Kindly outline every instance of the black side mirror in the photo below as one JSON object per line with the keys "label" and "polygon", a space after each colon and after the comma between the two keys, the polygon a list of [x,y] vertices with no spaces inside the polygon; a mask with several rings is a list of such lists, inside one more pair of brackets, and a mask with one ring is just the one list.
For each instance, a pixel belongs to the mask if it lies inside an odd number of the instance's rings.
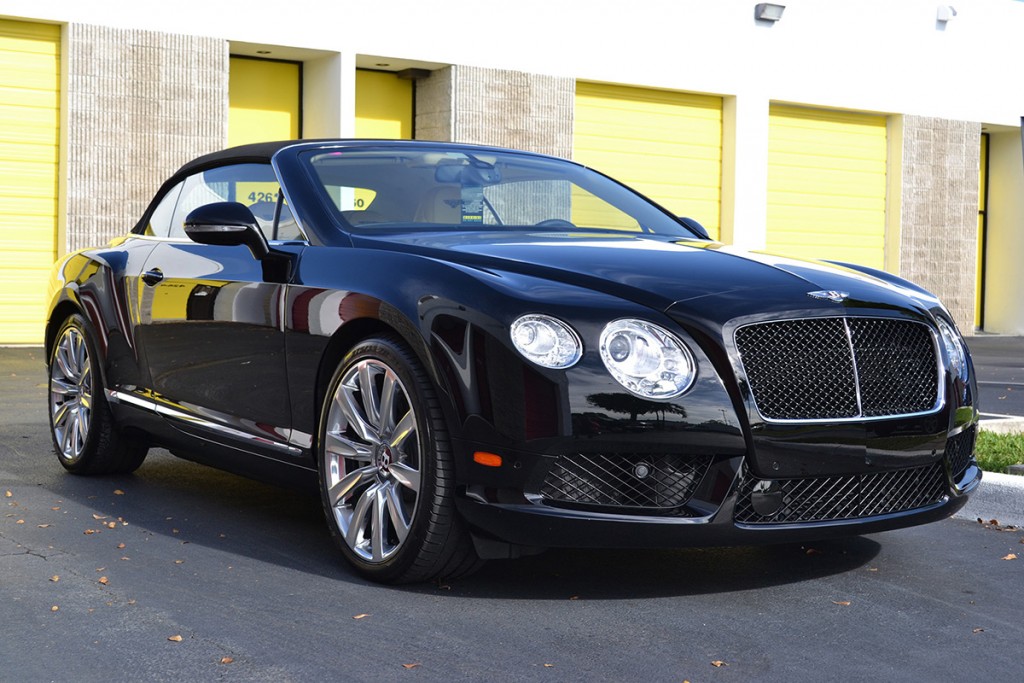
{"label": "black side mirror", "polygon": [[236,202],[218,202],[200,206],[188,214],[184,222],[184,231],[189,238],[197,243],[224,246],[247,246],[257,260],[261,260],[269,254],[269,245],[251,211],[243,204]]}
{"label": "black side mirror", "polygon": [[687,217],[680,216],[676,218],[680,223],[700,237],[707,240],[711,240],[710,236],[704,226],[694,219]]}

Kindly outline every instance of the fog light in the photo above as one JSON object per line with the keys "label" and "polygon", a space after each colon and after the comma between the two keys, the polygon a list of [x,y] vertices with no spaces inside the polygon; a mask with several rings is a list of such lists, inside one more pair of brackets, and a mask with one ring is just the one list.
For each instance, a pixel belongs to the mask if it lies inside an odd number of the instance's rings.
{"label": "fog light", "polygon": [[754,486],[750,497],[751,505],[756,513],[763,517],[771,517],[779,512],[783,505],[783,493],[781,485],[778,481],[766,480],[759,480]]}

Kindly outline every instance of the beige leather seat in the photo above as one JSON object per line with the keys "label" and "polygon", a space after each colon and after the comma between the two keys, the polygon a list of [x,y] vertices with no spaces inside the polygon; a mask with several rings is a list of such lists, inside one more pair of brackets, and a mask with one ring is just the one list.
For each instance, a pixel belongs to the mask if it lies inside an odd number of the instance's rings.
{"label": "beige leather seat", "polygon": [[456,186],[441,186],[427,192],[423,200],[417,209],[414,220],[421,223],[461,224],[462,220],[461,203],[461,188]]}

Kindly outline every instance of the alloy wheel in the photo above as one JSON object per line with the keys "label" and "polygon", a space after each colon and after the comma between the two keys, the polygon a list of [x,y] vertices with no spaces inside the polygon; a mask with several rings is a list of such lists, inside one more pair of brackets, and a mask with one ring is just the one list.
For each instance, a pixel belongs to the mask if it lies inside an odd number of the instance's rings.
{"label": "alloy wheel", "polygon": [[329,406],[322,453],[328,502],[346,545],[360,559],[377,565],[395,554],[409,535],[421,489],[420,447],[416,413],[406,388],[394,370],[380,359],[368,358],[357,362],[345,370]]}
{"label": "alloy wheel", "polygon": [[78,459],[83,453],[92,423],[93,393],[93,379],[90,355],[86,341],[82,333],[76,327],[68,327],[63,332],[56,345],[50,365],[49,398],[51,424],[59,454],[62,458],[71,461]]}

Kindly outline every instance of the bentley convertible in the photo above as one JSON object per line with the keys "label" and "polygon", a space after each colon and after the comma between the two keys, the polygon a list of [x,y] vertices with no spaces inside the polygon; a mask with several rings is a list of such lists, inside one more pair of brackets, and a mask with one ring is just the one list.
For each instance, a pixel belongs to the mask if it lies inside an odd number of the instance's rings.
{"label": "bentley convertible", "polygon": [[150,447],[244,475],[319,487],[327,522],[341,552],[363,577],[393,583],[466,575],[488,558],[508,558],[550,547],[664,547],[792,542],[881,531],[943,519],[961,507],[982,477],[973,456],[978,415],[971,357],[950,315],[933,295],[888,273],[858,266],[747,253],[712,240],[698,222],[676,216],[611,178],[575,163],[532,153],[459,144],[341,140],[253,144],[197,158],[166,180],[133,230],[105,246],[69,254],[53,270],[46,336],[50,424],[58,461],[76,474],[130,473],[141,465]]}

